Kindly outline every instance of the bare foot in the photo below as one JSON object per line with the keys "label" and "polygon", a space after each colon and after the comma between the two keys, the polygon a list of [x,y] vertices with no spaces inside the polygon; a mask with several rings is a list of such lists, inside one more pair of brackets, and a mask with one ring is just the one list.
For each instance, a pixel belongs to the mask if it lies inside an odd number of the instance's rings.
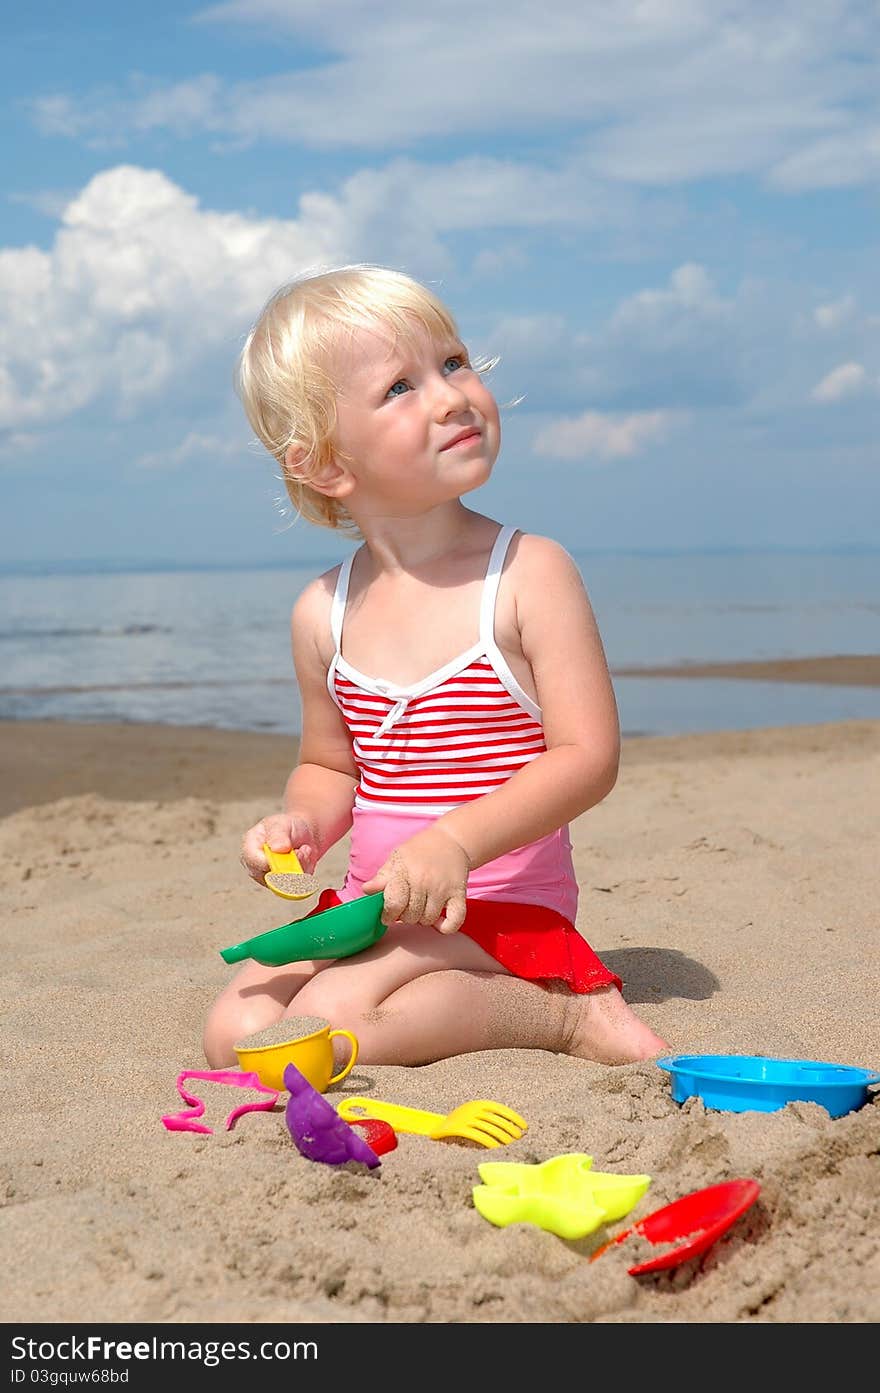
{"label": "bare foot", "polygon": [[570,1029],[566,1033],[565,1053],[595,1062],[613,1065],[654,1058],[668,1051],[668,1044],[634,1013],[615,986],[608,985],[586,994],[572,996],[570,1000]]}

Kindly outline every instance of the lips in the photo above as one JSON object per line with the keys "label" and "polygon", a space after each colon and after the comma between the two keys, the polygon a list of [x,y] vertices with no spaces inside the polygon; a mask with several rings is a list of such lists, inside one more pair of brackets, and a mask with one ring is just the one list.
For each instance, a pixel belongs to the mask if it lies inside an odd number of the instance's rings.
{"label": "lips", "polygon": [[459,432],[441,448],[441,452],[452,448],[457,445],[464,443],[476,443],[481,437],[481,433],[478,427],[469,427]]}

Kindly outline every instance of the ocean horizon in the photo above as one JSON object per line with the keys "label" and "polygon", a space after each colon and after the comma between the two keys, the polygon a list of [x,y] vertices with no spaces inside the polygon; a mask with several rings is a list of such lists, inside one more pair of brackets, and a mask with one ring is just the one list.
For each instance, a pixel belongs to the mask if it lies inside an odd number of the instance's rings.
{"label": "ocean horizon", "polygon": [[[46,558],[31,560],[0,561],[0,577],[93,574],[140,574],[190,572],[289,570],[311,569],[315,575],[339,563],[340,554],[327,554],[296,561],[267,560],[260,558],[225,561],[152,557],[138,558],[124,557]],[[621,547],[569,549],[575,559],[620,557],[643,558],[783,556],[819,557],[828,556],[860,556],[880,558],[880,546],[841,543],[816,547],[783,545],[733,546],[630,548]]]}
{"label": "ocean horizon", "polygon": [[[300,712],[288,643],[290,607],[308,580],[339,562],[340,553],[302,563],[125,562],[120,559],[10,563],[0,566],[0,719],[142,722],[298,733]],[[592,600],[611,669],[813,657],[880,652],[880,548],[764,548],[739,548],[572,551]],[[624,734],[669,734],[880,718],[880,689],[720,678],[643,676],[613,676]]]}

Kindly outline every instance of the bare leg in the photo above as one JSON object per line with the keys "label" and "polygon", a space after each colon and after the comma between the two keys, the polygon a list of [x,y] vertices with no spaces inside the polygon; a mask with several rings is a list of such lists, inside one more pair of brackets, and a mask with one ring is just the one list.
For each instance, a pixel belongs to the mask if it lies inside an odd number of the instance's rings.
{"label": "bare leg", "polygon": [[[465,935],[440,936],[435,930],[419,926],[393,925],[377,946],[349,959],[302,961],[271,969],[249,959],[216,998],[206,1018],[203,1034],[203,1052],[211,1069],[237,1065],[234,1043],[262,1030],[288,1015],[309,1014],[324,1017],[336,1025],[347,1026],[362,1010],[376,1007],[384,998],[417,975],[451,967],[504,971]],[[320,975],[320,990],[313,985]]]}
{"label": "bare leg", "polygon": [[502,1048],[528,1048],[568,1054],[605,1064],[620,1064],[652,1057],[665,1051],[667,1045],[634,1014],[615,987],[604,987],[582,997],[565,988],[553,989],[497,972],[473,972],[449,970],[418,977],[396,991],[377,1007],[362,1014],[350,1027],[358,1037],[362,1062],[418,1065],[469,1052]]}
{"label": "bare leg", "polygon": [[211,1007],[204,1026],[203,1049],[209,1067],[216,1069],[237,1065],[234,1043],[266,1028],[282,1018],[294,997],[317,972],[329,964],[325,962],[301,962],[272,969],[249,960],[222,991]]}
{"label": "bare leg", "polygon": [[563,984],[539,985],[509,975],[474,943],[463,936],[446,936],[410,927],[382,951],[369,950],[377,955],[369,979],[348,963],[337,963],[332,970],[311,979],[288,1010],[322,1016],[355,1032],[364,1063],[422,1064],[468,1052],[500,1048],[543,1049],[614,1065],[656,1056],[666,1049],[665,1043],[631,1010],[615,987],[604,987],[584,996],[574,993]]}
{"label": "bare leg", "polygon": [[245,965],[217,999],[207,1019],[204,1036],[205,1055],[212,1068],[236,1064],[234,1043],[290,1014],[316,1015],[354,1031],[358,1038],[361,1058],[365,1063],[422,1064],[468,1052],[499,1048],[543,1049],[608,1064],[619,1064],[657,1056],[667,1049],[666,1043],[638,1018],[614,987],[603,987],[583,996],[572,992],[563,983],[540,985],[507,975],[491,957],[464,935],[441,935],[419,926],[392,926],[380,944],[351,959],[301,963],[271,970],[252,962]]}

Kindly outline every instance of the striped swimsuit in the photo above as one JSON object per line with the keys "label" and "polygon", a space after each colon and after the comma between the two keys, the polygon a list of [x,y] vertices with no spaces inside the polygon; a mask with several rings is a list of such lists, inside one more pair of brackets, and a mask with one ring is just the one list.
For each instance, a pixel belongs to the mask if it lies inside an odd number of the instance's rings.
{"label": "striped swimsuit", "polygon": [[[507,550],[517,529],[504,526],[494,542],[482,590],[478,642],[419,682],[404,687],[363,674],[346,661],[340,652],[352,556],[341,567],[331,608],[331,629],[336,649],[327,674],[328,689],[348,729],[359,776],[354,802],[349,869],[340,892],[326,891],[318,908],[357,897],[394,848],[456,806],[492,792],[546,749],[540,709],[518,684],[494,639],[494,619],[496,599]],[[470,871],[467,890],[467,914],[462,930],[513,974],[535,980],[560,978],[580,993],[619,979],[604,966],[574,926],[579,896],[567,826]]]}

